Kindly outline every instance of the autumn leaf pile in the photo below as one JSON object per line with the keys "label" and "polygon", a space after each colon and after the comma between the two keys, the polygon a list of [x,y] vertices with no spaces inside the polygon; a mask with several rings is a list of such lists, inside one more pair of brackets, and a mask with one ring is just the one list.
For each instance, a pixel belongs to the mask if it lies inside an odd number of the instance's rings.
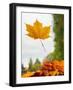
{"label": "autumn leaf pile", "polygon": [[26,73],[22,74],[23,79],[24,78],[26,77],[30,77],[43,76],[55,76],[64,75],[64,60],[59,60],[61,61],[57,60],[52,61],[44,60],[42,64],[41,63],[41,68],[35,71],[27,71]]}
{"label": "autumn leaf pile", "polygon": [[64,61],[62,60],[58,61],[60,60],[55,60],[53,61],[44,61],[42,67],[42,71],[43,71],[45,75],[51,76],[62,75],[64,74]]}

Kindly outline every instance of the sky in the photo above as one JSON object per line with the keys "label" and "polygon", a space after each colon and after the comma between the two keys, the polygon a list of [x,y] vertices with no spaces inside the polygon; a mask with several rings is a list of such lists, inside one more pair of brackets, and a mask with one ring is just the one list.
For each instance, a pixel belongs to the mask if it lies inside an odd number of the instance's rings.
{"label": "sky", "polygon": [[[51,14],[45,14],[41,13],[43,14],[37,13],[24,13],[23,11],[22,15],[22,19],[21,17],[22,21],[22,27],[21,25],[22,29],[21,27],[22,31],[22,63],[24,67],[28,67],[28,64],[30,60],[30,57],[33,61],[34,64],[35,61],[37,57],[42,63],[42,61],[49,53],[53,52],[54,48],[54,35],[55,37],[53,30],[54,21],[53,20],[53,15]],[[42,41],[44,45],[46,50],[44,52],[44,50],[41,43],[39,39],[34,40],[34,39],[29,37],[25,34],[27,34],[26,28],[26,24],[30,24],[33,25],[33,24],[36,20],[36,19],[42,23],[44,27],[45,26],[49,26],[50,24],[51,27],[50,38],[43,40]]]}

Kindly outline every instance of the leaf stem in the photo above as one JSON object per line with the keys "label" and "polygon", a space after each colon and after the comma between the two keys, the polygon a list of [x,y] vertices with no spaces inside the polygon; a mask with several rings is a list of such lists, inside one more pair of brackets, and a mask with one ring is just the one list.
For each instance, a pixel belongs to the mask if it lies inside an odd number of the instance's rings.
{"label": "leaf stem", "polygon": [[45,52],[46,52],[45,46],[44,45],[41,39],[40,40],[40,41]]}

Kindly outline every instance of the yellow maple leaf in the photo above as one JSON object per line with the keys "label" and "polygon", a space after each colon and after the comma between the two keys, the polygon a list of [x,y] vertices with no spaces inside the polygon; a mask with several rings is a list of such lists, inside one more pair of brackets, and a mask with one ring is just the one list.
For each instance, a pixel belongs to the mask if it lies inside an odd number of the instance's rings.
{"label": "yellow maple leaf", "polygon": [[32,38],[37,39],[45,39],[49,38],[50,30],[50,26],[47,26],[43,27],[42,23],[37,20],[36,20],[33,25],[34,26],[27,24],[26,25],[26,29],[28,33],[27,35]]}
{"label": "yellow maple leaf", "polygon": [[[45,26],[43,27],[42,23],[37,20],[33,23],[33,26],[29,24],[26,24],[26,31],[29,33],[26,35],[32,38],[37,39],[46,39],[50,37],[49,35],[50,33],[50,26]],[[44,45],[41,40],[40,40],[42,45],[44,49],[45,50],[46,50],[44,46]]]}

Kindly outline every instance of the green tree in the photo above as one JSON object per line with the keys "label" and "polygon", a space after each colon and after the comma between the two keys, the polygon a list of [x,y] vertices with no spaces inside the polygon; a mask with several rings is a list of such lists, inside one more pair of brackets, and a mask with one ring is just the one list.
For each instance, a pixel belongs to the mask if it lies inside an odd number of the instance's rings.
{"label": "green tree", "polygon": [[32,59],[30,59],[28,71],[35,71],[39,69],[40,69],[41,65],[41,63],[38,58],[37,58],[34,64],[32,63]]}
{"label": "green tree", "polygon": [[54,41],[55,43],[55,47],[54,45],[55,49],[54,52],[49,54],[47,57],[47,58],[52,60],[56,59],[60,60],[64,59],[64,15],[62,14],[55,14],[53,15],[54,21],[54,26],[53,31],[54,29],[55,37]]}
{"label": "green tree", "polygon": [[41,63],[37,57],[35,64],[41,64]]}
{"label": "green tree", "polygon": [[34,64],[35,68],[35,70],[36,70],[40,69],[41,65],[41,63],[38,58],[37,58]]}
{"label": "green tree", "polygon": [[31,70],[33,65],[32,60],[30,57],[29,66],[29,70]]}

